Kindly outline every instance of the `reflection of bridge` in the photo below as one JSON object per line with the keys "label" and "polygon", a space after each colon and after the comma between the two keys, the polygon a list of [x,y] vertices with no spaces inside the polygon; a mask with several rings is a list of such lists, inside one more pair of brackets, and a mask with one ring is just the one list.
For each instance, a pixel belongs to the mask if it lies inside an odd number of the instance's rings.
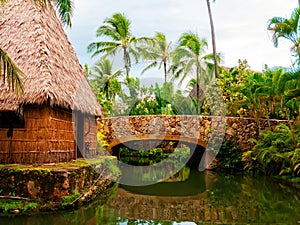
{"label": "reflection of bridge", "polygon": [[[138,140],[162,140],[179,141],[199,145],[205,148],[212,137],[217,137],[214,141],[223,141],[223,135],[225,140],[229,141],[238,146],[245,149],[248,149],[252,147],[248,140],[250,138],[257,138],[259,132],[257,120],[252,118],[224,117],[196,116],[135,116],[123,117],[106,118],[99,120],[98,128],[104,135],[108,144],[108,148],[110,151],[113,147],[123,143]],[[264,119],[260,119],[260,125],[261,129],[268,129],[270,125],[273,129],[278,123],[287,123],[287,121],[273,120],[268,121]]]}
{"label": "reflection of bridge", "polygon": [[[229,224],[236,223],[241,220],[246,221],[254,221],[257,217],[256,213],[252,208],[253,206],[246,201],[237,201],[234,199],[228,202],[214,202],[210,199],[207,196],[215,182],[219,182],[217,178],[208,172],[202,174],[198,174],[199,177],[193,181],[191,195],[183,196],[168,196],[148,195],[146,192],[150,190],[150,188],[144,187],[130,187],[129,190],[134,192],[127,191],[127,189],[119,188],[114,196],[109,202],[108,207],[116,210],[115,217],[134,219],[169,221],[192,221],[198,223],[202,223],[209,222],[209,224],[215,223],[222,224],[224,223]],[[141,189],[139,190],[145,189],[144,194],[135,194],[138,193],[143,193],[143,191],[137,191],[136,188]],[[184,186],[189,187],[190,183]]]}

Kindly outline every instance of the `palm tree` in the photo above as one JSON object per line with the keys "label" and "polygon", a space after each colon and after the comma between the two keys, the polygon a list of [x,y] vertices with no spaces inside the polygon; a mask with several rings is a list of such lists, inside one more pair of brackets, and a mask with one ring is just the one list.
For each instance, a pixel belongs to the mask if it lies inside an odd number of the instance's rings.
{"label": "palm tree", "polygon": [[[23,92],[23,88],[21,78],[23,76],[23,72],[19,69],[1,46],[0,47],[0,76],[3,76],[3,83],[7,82],[9,88],[17,93]],[[52,2],[57,10],[60,19],[63,24],[71,27],[71,18],[73,10],[73,2],[70,0],[34,0],[36,4],[40,4],[45,7]],[[0,0],[0,4],[5,4],[5,3],[10,0]]]}
{"label": "palm tree", "polygon": [[196,70],[195,76],[196,78],[197,89],[196,93],[198,100],[200,96],[200,86],[204,86],[204,79],[205,79],[204,75],[207,75],[211,68],[212,63],[209,63],[213,58],[212,54],[204,55],[203,54],[207,48],[207,43],[205,39],[200,39],[198,35],[189,31],[188,33],[184,33],[180,36],[178,47],[174,51],[172,55],[173,63],[170,70],[173,74],[172,80],[181,77],[180,84],[181,84],[188,74]]}
{"label": "palm tree", "polygon": [[112,62],[107,58],[103,58],[98,61],[94,66],[88,75],[89,78],[94,85],[91,86],[96,86],[97,89],[104,94],[105,99],[111,102],[115,101],[115,98],[117,94],[121,91],[121,84],[117,79],[118,77],[122,75],[122,71],[118,70],[115,72],[112,71]]}
{"label": "palm tree", "polygon": [[98,28],[95,36],[99,37],[103,36],[111,40],[106,41],[92,42],[88,47],[88,52],[93,52],[92,56],[100,54],[104,54],[104,56],[111,55],[115,55],[119,51],[123,51],[123,59],[125,67],[127,78],[129,75],[131,64],[131,57],[134,57],[135,61],[138,62],[139,52],[135,48],[136,42],[142,42],[147,41],[147,38],[141,37],[143,38],[137,38],[131,34],[131,23],[129,19],[123,14],[119,13],[115,13],[109,18],[105,19],[103,25]]}
{"label": "palm tree", "polygon": [[267,29],[272,32],[272,39],[275,47],[278,47],[278,39],[282,37],[292,42],[293,44],[291,50],[296,53],[296,55],[299,61],[300,55],[300,51],[299,47],[300,43],[300,36],[298,27],[299,25],[300,11],[300,7],[299,7],[295,9],[294,10],[290,18],[274,17],[273,18],[269,20],[268,28]]}
{"label": "palm tree", "polygon": [[[214,70],[214,76],[212,78],[213,83],[218,76],[218,58],[216,50],[216,46],[215,35],[214,27],[212,15],[210,4],[210,0],[207,0],[207,5],[209,16],[211,31],[212,44],[213,48]],[[212,1],[215,2],[215,0]]]}
{"label": "palm tree", "polygon": [[172,50],[171,46],[172,42],[167,42],[166,38],[164,34],[158,31],[153,39],[154,41],[154,45],[150,46],[145,54],[144,58],[152,60],[153,62],[143,69],[142,74],[148,70],[158,65],[159,70],[163,65],[164,77],[164,81],[167,82],[167,65],[171,57],[172,51]]}

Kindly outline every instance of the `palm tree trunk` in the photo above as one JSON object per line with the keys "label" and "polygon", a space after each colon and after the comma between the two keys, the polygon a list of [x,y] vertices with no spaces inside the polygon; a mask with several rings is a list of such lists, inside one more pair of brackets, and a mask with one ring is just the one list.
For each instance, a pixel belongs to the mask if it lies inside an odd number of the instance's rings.
{"label": "palm tree trunk", "polygon": [[126,47],[123,47],[123,55],[124,53],[123,58],[125,66],[126,73],[126,77],[129,77],[129,68],[127,56],[127,51]]}
{"label": "palm tree trunk", "polygon": [[196,105],[197,109],[197,114],[201,113],[200,112],[200,103],[199,105],[200,99],[200,69],[201,71],[200,63],[197,58],[197,62],[196,77],[197,75],[196,80],[196,95],[197,107]]}
{"label": "palm tree trunk", "polygon": [[[163,62],[164,68],[164,79],[166,83],[167,81],[167,68],[166,61]],[[299,0],[299,1],[300,1],[300,0]]]}
{"label": "palm tree trunk", "polygon": [[210,0],[207,0],[207,5],[209,16],[210,24],[211,28],[212,44],[213,48],[214,64],[214,76],[212,77],[212,81],[215,82],[215,80],[218,76],[218,65],[216,49],[215,36],[213,20],[212,15],[210,4]]}

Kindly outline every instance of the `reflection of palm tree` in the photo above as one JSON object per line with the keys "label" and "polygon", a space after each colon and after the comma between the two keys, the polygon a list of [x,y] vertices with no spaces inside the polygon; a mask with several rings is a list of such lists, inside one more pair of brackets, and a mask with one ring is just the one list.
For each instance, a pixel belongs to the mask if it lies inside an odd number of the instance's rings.
{"label": "reflection of palm tree", "polygon": [[95,84],[98,89],[99,87],[99,91],[103,93],[107,101],[115,101],[116,94],[118,94],[121,90],[121,85],[117,78],[122,75],[122,71],[119,70],[115,72],[112,72],[112,64],[110,60],[106,58],[104,58],[97,62],[94,66],[89,75],[90,80]]}
{"label": "reflection of palm tree", "polygon": [[[5,51],[5,50],[0,47],[0,76],[3,76],[3,80],[8,83],[8,87],[17,93],[22,92],[23,88],[21,78],[23,74],[23,72],[14,64],[13,60],[9,57]],[[73,10],[73,2],[70,0],[35,0],[35,3],[39,4],[45,7],[49,4],[53,3],[58,12],[59,17],[62,23],[71,26],[71,18]],[[0,0],[0,4],[5,4],[5,3],[10,0]]]}
{"label": "reflection of palm tree", "polygon": [[150,65],[143,69],[142,73],[158,65],[159,69],[163,66],[164,72],[164,81],[167,82],[167,64],[171,56],[171,51],[172,53],[171,46],[171,42],[168,43],[164,34],[159,32],[157,32],[153,40],[154,40],[154,45],[150,45],[145,55],[146,55],[145,59],[149,59],[153,61]]}
{"label": "reflection of palm tree", "polygon": [[292,49],[297,55],[299,61],[300,53],[300,48],[299,50],[300,41],[299,28],[298,30],[299,25],[300,11],[300,7],[294,10],[290,18],[274,17],[270,20],[268,26],[268,30],[272,32],[273,35],[272,38],[275,47],[279,46],[278,45],[278,39],[282,37],[292,42],[293,44]]}
{"label": "reflection of palm tree", "polygon": [[111,40],[106,41],[92,42],[88,47],[88,52],[93,52],[93,56],[100,54],[104,54],[105,56],[110,55],[115,55],[119,51],[123,51],[123,59],[125,67],[127,78],[129,75],[131,64],[131,57],[135,57],[134,58],[137,63],[139,57],[139,53],[136,49],[135,46],[137,42],[142,42],[147,40],[147,38],[137,38],[131,34],[131,24],[130,20],[126,18],[124,14],[118,13],[112,15],[112,17],[105,19],[103,25],[99,27],[95,36],[99,37],[103,36],[108,38]]}

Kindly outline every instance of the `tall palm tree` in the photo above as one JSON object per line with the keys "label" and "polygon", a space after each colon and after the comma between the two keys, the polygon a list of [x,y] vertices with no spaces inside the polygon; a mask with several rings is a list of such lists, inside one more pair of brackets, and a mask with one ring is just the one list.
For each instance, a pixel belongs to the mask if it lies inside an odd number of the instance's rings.
{"label": "tall palm tree", "polygon": [[210,65],[213,65],[210,62],[213,58],[212,54],[203,55],[207,48],[207,43],[205,39],[200,39],[196,33],[189,32],[183,33],[179,39],[179,43],[177,48],[174,51],[172,55],[173,63],[170,69],[173,74],[171,79],[181,78],[179,83],[181,84],[188,74],[194,72],[195,70],[195,74],[197,87],[196,95],[199,100],[200,94],[200,87],[204,85],[203,81],[205,76],[206,76],[209,69],[211,69]]}
{"label": "tall palm tree", "polygon": [[[8,84],[9,89],[13,90],[14,91],[18,94],[23,91],[23,88],[21,78],[23,74],[23,72],[17,67],[13,61],[8,55],[2,47],[1,49],[1,43],[0,46],[0,74],[3,78],[3,82],[7,82]],[[34,0],[36,4],[39,4],[43,6],[43,7],[47,7],[52,2],[57,10],[60,19],[63,24],[68,26],[71,27],[71,18],[73,11],[73,2],[70,0]],[[0,0],[0,4],[4,4],[10,0]]]}
{"label": "tall palm tree", "polygon": [[123,59],[125,67],[126,74],[127,78],[129,75],[131,64],[131,57],[134,57],[135,61],[138,62],[139,54],[135,47],[137,42],[143,42],[148,39],[143,37],[141,38],[137,38],[131,34],[131,23],[129,19],[123,14],[119,13],[115,13],[109,18],[105,19],[103,25],[99,27],[96,33],[97,38],[103,36],[111,40],[106,41],[92,42],[88,47],[88,52],[93,52],[92,56],[100,54],[104,54],[104,56],[111,55],[115,55],[119,51],[123,51]]}
{"label": "tall palm tree", "polygon": [[[207,4],[208,11],[210,23],[211,31],[212,44],[213,48],[214,70],[214,76],[212,78],[213,83],[218,76],[218,58],[216,48],[215,34],[213,21],[211,9],[210,4],[210,0],[206,0]],[[215,0],[212,1],[215,2]]]}
{"label": "tall palm tree", "polygon": [[272,39],[275,47],[278,47],[278,39],[282,37],[292,42],[293,44],[291,50],[296,53],[296,57],[297,56],[299,61],[300,55],[300,47],[299,49],[300,41],[299,25],[300,11],[300,7],[299,7],[295,9],[294,10],[290,18],[274,17],[273,18],[269,20],[268,28],[267,28],[272,34]]}
{"label": "tall palm tree", "polygon": [[94,66],[88,75],[90,80],[91,80],[95,87],[97,89],[104,94],[105,99],[109,101],[115,101],[115,98],[117,94],[121,91],[121,83],[116,79],[122,75],[122,71],[118,70],[114,72],[112,70],[112,62],[107,58],[103,58],[98,61]]}
{"label": "tall palm tree", "polygon": [[147,66],[147,67],[143,69],[142,74],[148,70],[154,67],[158,66],[159,70],[163,65],[164,77],[164,81],[167,82],[167,74],[168,72],[167,65],[171,58],[172,50],[172,42],[167,42],[166,38],[164,34],[158,31],[153,39],[155,44],[149,46],[145,55],[145,59],[149,59],[153,62]]}

